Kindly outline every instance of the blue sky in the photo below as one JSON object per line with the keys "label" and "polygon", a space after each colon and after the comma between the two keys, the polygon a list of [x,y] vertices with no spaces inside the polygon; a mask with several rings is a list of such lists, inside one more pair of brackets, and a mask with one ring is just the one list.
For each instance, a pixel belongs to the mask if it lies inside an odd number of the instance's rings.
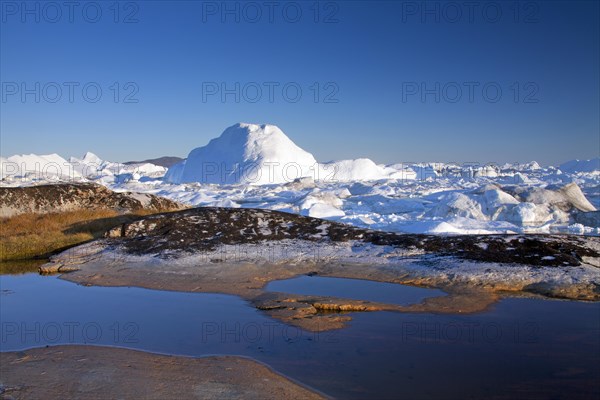
{"label": "blue sky", "polygon": [[372,2],[205,2],[195,1],[82,2],[70,11],[62,2],[28,2],[24,10],[21,2],[1,1],[0,70],[2,84],[1,115],[1,155],[6,156],[17,153],[54,153],[79,156],[89,149],[105,159],[121,161],[167,155],[185,156],[192,148],[203,145],[235,122],[275,123],[299,145],[321,160],[367,157],[382,163],[421,161],[490,162],[521,162],[536,160],[546,165],[573,159],[600,156],[599,3],[595,1],[493,2],[442,2],[412,2],[392,1]]}

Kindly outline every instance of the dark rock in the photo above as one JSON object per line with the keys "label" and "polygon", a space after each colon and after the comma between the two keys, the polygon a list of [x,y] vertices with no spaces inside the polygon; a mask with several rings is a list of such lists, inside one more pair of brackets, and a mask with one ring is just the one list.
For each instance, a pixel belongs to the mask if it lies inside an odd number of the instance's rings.
{"label": "dark rock", "polygon": [[600,254],[589,243],[595,244],[597,250],[600,239],[592,237],[580,237],[564,235],[471,235],[443,236],[416,234],[402,234],[369,230],[335,222],[276,211],[257,209],[236,209],[212,207],[206,207],[153,215],[118,227],[105,234],[116,245],[122,245],[126,252],[133,254],[159,254],[163,257],[214,250],[221,245],[256,244],[268,241],[299,240],[318,242],[346,242],[351,240],[364,244],[370,244],[406,250],[407,256],[419,252],[484,262],[513,263],[537,266],[579,266],[585,257],[598,258]]}
{"label": "dark rock", "polygon": [[143,160],[145,161],[131,161],[123,163],[129,165],[141,164],[148,163],[168,168],[184,160],[182,158],[174,156],[164,156],[158,158]]}

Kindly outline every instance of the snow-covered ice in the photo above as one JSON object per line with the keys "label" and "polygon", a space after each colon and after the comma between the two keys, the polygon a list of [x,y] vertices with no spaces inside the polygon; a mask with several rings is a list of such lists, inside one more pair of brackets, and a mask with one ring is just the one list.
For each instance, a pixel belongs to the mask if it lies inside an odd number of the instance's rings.
{"label": "snow-covered ice", "polygon": [[229,127],[217,138],[212,140],[205,146],[194,149],[189,154],[184,164],[176,166],[174,173],[167,173],[165,180],[174,183],[198,182],[205,183],[230,184],[262,184],[286,182],[300,177],[312,175],[311,170],[318,164],[313,156],[296,145],[277,127],[273,125],[260,125],[242,123]]}
{"label": "snow-covered ice", "polygon": [[538,163],[493,165],[430,163],[402,163],[382,165],[365,158],[320,163],[308,152],[300,148],[277,127],[272,125],[235,124],[205,146],[192,150],[186,160],[168,169],[148,163],[129,165],[106,161],[91,153],[67,160],[57,155],[18,155],[1,159],[1,186],[21,186],[60,181],[90,181],[102,184],[116,191],[133,191],[151,193],[196,206],[250,207],[279,210],[348,223],[359,226],[398,232],[447,234],[510,233],[549,233],[600,234],[598,208],[600,204],[600,159],[567,162],[558,167],[542,167]]}
{"label": "snow-covered ice", "polygon": [[589,160],[572,160],[564,163],[559,166],[559,169],[563,172],[574,173],[578,173],[582,172],[591,173],[600,171],[600,158],[596,158]]}

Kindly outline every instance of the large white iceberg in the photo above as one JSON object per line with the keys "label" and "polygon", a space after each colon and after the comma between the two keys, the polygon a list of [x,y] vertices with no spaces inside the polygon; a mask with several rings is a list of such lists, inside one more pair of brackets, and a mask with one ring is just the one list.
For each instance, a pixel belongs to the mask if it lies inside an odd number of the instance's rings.
{"label": "large white iceberg", "polygon": [[239,123],[228,128],[217,138],[212,140],[205,146],[192,150],[185,161],[172,167],[164,178],[171,183],[184,183],[193,182],[223,184],[268,184],[290,182],[298,178],[313,175],[317,162],[313,156],[299,147],[284,134],[276,125],[262,125]]}

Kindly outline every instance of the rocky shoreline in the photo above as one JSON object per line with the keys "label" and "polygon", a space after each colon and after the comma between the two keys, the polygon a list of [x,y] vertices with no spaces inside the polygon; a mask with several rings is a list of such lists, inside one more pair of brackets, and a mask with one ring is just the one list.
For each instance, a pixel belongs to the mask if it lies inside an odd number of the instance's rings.
{"label": "rocky shoreline", "polygon": [[[451,236],[407,235],[366,230],[328,221],[268,210],[215,208],[197,208],[177,212],[153,215],[120,226],[108,232],[105,238],[69,250],[54,257],[39,270],[44,273],[69,272],[61,278],[86,285],[113,286],[136,286],[154,289],[233,294],[248,300],[256,307],[273,317],[308,330],[340,329],[351,317],[347,315],[330,311],[376,311],[464,313],[484,310],[504,295],[539,295],[557,298],[594,301],[600,300],[599,238],[552,235],[504,235]],[[420,304],[401,306],[327,297],[305,296],[265,292],[264,287],[270,281],[294,277],[305,274],[370,280],[442,289],[448,296],[426,299]]]}

